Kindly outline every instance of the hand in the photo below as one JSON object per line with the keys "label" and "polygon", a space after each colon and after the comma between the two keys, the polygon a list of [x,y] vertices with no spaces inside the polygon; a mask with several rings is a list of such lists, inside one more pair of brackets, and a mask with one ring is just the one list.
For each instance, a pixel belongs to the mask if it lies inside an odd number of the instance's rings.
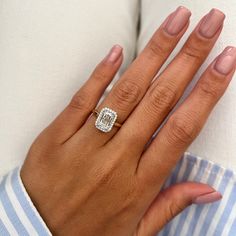
{"label": "hand", "polygon": [[167,120],[156,137],[149,143],[152,136],[175,105],[191,80],[208,55],[220,34],[223,26],[224,14],[217,10],[213,10],[200,21],[178,54],[159,76],[152,82],[153,79],[187,29],[189,24],[190,13],[186,8],[180,7],[170,15],[155,33],[144,49],[119,80],[113,87],[111,91],[98,107],[99,112],[103,107],[108,107],[117,112],[118,116],[118,122],[123,124],[121,128],[114,127],[110,132],[105,133],[97,129],[94,124],[96,119],[91,113],[122,63],[122,48],[116,45],[96,68],[88,80],[73,97],[69,104],[55,120],[40,134],[31,147],[21,171],[22,180],[32,200],[53,234],[58,235],[143,235],[155,235],[172,218],[192,203],[205,203],[220,199],[221,195],[208,185],[190,182],[178,184],[161,191],[162,185],[183,153],[199,133],[214,106],[225,91],[231,79],[235,69],[236,55],[236,49],[228,46],[223,53],[215,59],[203,74],[188,98],[183,103]]}

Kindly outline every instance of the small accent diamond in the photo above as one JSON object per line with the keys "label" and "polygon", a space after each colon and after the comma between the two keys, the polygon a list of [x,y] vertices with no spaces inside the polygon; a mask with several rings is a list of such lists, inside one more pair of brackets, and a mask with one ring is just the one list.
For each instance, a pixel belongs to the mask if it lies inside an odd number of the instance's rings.
{"label": "small accent diamond", "polygon": [[117,113],[109,108],[106,107],[102,109],[97,118],[95,124],[96,128],[104,132],[110,132],[113,127],[117,118]]}

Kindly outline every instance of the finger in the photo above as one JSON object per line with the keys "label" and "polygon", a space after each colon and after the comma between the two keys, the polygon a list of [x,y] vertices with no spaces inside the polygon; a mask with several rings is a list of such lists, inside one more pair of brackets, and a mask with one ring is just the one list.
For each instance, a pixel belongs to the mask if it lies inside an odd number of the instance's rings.
{"label": "finger", "polygon": [[[213,9],[201,20],[179,53],[152,85],[139,105],[131,115],[115,138],[117,142],[125,136],[127,140],[131,140],[125,143],[130,146],[130,142],[137,144],[133,147],[142,151],[145,145],[178,101],[189,83],[208,55],[218,38],[220,34],[225,16],[223,13],[215,9]],[[202,31],[206,28],[212,32],[206,31],[203,35]]]}
{"label": "finger", "polygon": [[184,183],[176,184],[160,192],[149,208],[141,221],[138,226],[136,235],[141,236],[153,236],[157,234],[167,223],[180,213],[186,208],[192,204],[202,204],[211,203],[220,200],[222,197],[222,195],[211,187],[205,184],[190,182],[186,182]]}
{"label": "finger", "polygon": [[[164,63],[188,27],[189,18],[191,14],[186,8],[180,7],[166,19],[159,29],[155,33],[147,45],[130,67],[116,84],[108,95],[98,108],[99,112],[104,107],[108,107],[117,112],[118,116],[118,122],[122,124],[144,95],[153,78]],[[83,132],[90,133],[92,137],[96,137],[93,141],[97,142],[101,145],[105,143],[117,132],[117,128],[114,127],[110,133],[104,133],[94,127],[96,116],[92,116],[86,124]],[[81,134],[81,129],[79,135]]]}
{"label": "finger", "polygon": [[140,160],[138,168],[139,173],[146,181],[160,179],[166,178],[171,170],[175,165],[179,158],[191,143],[197,136],[204,125],[210,113],[220,98],[224,93],[230,82],[235,71],[236,63],[236,48],[232,47],[227,47],[223,52],[208,68],[204,73],[189,96],[173,114],[169,118],[156,137],[144,153]]}
{"label": "finger", "polygon": [[120,67],[123,60],[122,49],[118,44],[112,47],[109,53],[97,66],[87,81],[79,90],[74,96],[66,108],[62,112],[52,123],[47,129],[47,132],[49,132],[55,137],[54,141],[61,143],[64,142],[72,136],[84,123],[87,119],[93,109],[94,109],[105,90],[112,80]]}

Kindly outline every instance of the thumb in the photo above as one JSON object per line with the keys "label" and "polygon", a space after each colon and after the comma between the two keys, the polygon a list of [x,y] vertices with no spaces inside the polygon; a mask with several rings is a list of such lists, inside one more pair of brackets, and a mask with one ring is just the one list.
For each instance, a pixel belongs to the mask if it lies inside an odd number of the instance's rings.
{"label": "thumb", "polygon": [[173,185],[159,193],[145,214],[138,226],[136,235],[143,236],[150,236],[155,235],[172,219],[187,207],[193,203],[198,204],[210,203],[221,199],[222,195],[214,189],[208,185],[200,183],[192,182],[186,182]]}

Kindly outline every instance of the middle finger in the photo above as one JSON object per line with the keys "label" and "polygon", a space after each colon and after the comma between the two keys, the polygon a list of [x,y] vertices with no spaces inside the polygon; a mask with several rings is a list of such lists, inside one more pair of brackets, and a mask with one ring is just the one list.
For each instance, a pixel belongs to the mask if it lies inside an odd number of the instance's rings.
{"label": "middle finger", "polygon": [[[176,45],[187,29],[189,22],[189,18],[191,14],[189,10],[183,7],[179,7],[176,11],[171,14],[167,18],[155,33],[147,45],[144,49],[119,80],[113,87],[111,91],[98,108],[99,112],[103,107],[108,107],[117,112],[118,114],[118,118],[117,122],[122,123],[125,121],[135,107],[140,101],[148,88],[155,75],[160,69]],[[93,146],[97,144],[97,145],[101,146],[108,141],[117,132],[117,128],[115,127],[108,133],[104,133],[95,128],[94,122],[95,124],[96,117],[92,116],[83,127],[79,131],[75,140],[78,141],[81,136],[89,137],[90,143],[93,142]]]}
{"label": "middle finger", "polygon": [[214,45],[222,29],[225,16],[222,12],[216,9],[212,9],[206,16],[204,16],[190,36],[179,53],[174,59],[154,82],[150,87],[145,96],[138,106],[131,115],[114,138],[112,142],[117,143],[125,139],[124,145],[132,146],[136,151],[142,151],[144,147],[153,134],[161,124],[182,95],[187,86],[192,79],[194,75],[202,64]]}

